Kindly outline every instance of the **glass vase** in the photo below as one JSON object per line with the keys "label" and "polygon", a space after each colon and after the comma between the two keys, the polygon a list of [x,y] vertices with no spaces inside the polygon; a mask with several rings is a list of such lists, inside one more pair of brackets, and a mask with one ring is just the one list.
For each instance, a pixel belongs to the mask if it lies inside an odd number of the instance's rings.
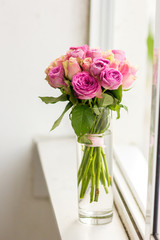
{"label": "glass vase", "polygon": [[112,133],[110,127],[110,110],[107,108],[96,109],[95,119],[94,124],[91,130],[81,139],[81,143],[77,143],[78,175],[77,173],[78,185],[78,199],[79,215],[79,219],[82,223],[93,224],[99,225],[108,223],[112,221],[113,211],[113,197],[112,184],[113,180],[112,175]]}

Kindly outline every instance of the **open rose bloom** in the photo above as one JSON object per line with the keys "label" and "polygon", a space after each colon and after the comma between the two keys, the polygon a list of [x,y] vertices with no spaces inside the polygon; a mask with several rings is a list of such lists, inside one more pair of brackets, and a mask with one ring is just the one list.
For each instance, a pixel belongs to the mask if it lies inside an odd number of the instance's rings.
{"label": "open rose bloom", "polygon": [[[46,75],[46,79],[50,85],[54,88],[58,88],[64,92],[64,88],[67,94],[73,89],[74,91],[74,96],[79,99],[91,99],[95,97],[102,98],[102,92],[115,90],[122,86],[122,91],[130,88],[134,82],[136,78],[136,74],[137,70],[134,66],[130,65],[126,58],[125,52],[121,50],[108,50],[104,52],[100,49],[93,49],[86,45],[77,47],[70,47],[66,54],[60,57],[53,61],[45,71]],[[74,83],[73,79],[77,79],[78,84]],[[86,80],[86,73],[88,77],[88,83]],[[89,81],[94,78],[94,81]],[[81,94],[78,93],[81,92]]]}
{"label": "open rose bloom", "polygon": [[[41,99],[46,103],[55,103],[61,101],[68,101],[67,111],[71,106],[73,111],[77,106],[86,105],[93,113],[95,107],[108,107],[112,111],[117,111],[117,118],[121,117],[120,116],[120,109],[122,108],[127,109],[127,107],[121,104],[122,99],[123,95],[123,91],[131,89],[134,82],[135,82],[137,69],[132,65],[129,62],[124,51],[122,50],[111,49],[103,52],[100,48],[91,48],[86,44],[82,46],[71,47],[67,50],[65,54],[59,57],[52,61],[45,71],[47,77],[45,78],[50,86],[55,89],[59,89],[62,95],[57,98],[51,97],[42,97]],[[52,129],[53,130],[57,125],[54,125]],[[72,110],[70,115],[72,115]]]}
{"label": "open rose bloom", "polygon": [[70,110],[69,116],[71,121],[72,126],[77,136],[77,141],[83,145],[82,160],[78,172],[78,184],[80,187],[80,199],[84,198],[85,194],[87,194],[86,190],[90,180],[91,186],[88,188],[91,189],[90,196],[86,199],[90,198],[89,203],[98,202],[100,191],[99,185],[101,184],[105,194],[109,195],[112,184],[112,173],[108,171],[107,162],[108,158],[104,150],[104,135],[107,130],[109,132],[111,110],[117,112],[117,118],[119,118],[121,108],[127,109],[127,107],[122,104],[123,92],[130,89],[136,78],[136,74],[137,70],[134,66],[130,64],[126,57],[125,52],[121,50],[108,50],[104,52],[100,49],[91,48],[87,45],[77,47],[70,47],[66,53],[52,61],[45,71],[46,75],[46,80],[53,89],[53,94],[56,88],[60,91],[61,95],[58,97],[41,97],[41,100],[47,104],[50,103],[52,104],[63,101],[67,102],[65,109],[52,126],[51,130],[55,129],[60,123],[65,113]]}

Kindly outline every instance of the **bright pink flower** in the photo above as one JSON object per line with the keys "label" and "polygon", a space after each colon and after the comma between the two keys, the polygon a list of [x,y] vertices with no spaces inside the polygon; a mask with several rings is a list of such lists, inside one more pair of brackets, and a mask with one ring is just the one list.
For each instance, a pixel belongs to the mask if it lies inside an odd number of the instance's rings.
{"label": "bright pink flower", "polygon": [[112,52],[114,55],[115,60],[117,60],[121,62],[124,62],[126,59],[125,52],[121,50],[112,50]]}
{"label": "bright pink flower", "polygon": [[85,45],[76,47],[70,47],[70,50],[74,50],[81,49],[86,53],[87,50],[89,50],[89,47],[86,43]]}
{"label": "bright pink flower", "polygon": [[135,80],[136,79],[136,75],[137,69],[135,67],[131,66],[127,63],[123,63],[125,64],[120,64],[119,67],[120,68],[118,68],[122,75],[123,76],[122,81],[122,88],[124,89],[128,89],[132,84]]}
{"label": "bright pink flower", "polygon": [[74,91],[75,91],[75,95],[80,99],[90,99],[95,97],[102,98],[102,92],[101,88],[97,79],[92,76],[90,76],[88,72],[80,72],[82,73],[78,73],[75,75],[73,77],[72,83]]}
{"label": "bright pink flower", "polygon": [[89,49],[86,53],[86,57],[91,57],[92,59],[95,58],[101,58],[102,56],[102,51],[99,49]]}
{"label": "bright pink flower", "polygon": [[81,49],[74,49],[76,50],[72,50],[68,52],[70,57],[78,58],[78,57],[83,59],[84,57],[85,59],[85,52]]}
{"label": "bright pink flower", "polygon": [[87,59],[86,57],[83,61],[82,66],[83,70],[88,72],[91,64],[92,62],[92,58],[88,57]]}
{"label": "bright pink flower", "polygon": [[72,80],[72,78],[76,73],[81,72],[81,69],[78,63],[76,58],[70,57],[68,61],[67,59],[64,63],[63,61],[63,65],[65,73],[66,78],[70,78],[68,79]]}
{"label": "bright pink flower", "polygon": [[118,88],[122,83],[122,75],[119,71],[112,68],[106,68],[106,69],[102,71],[100,76],[101,84],[105,89],[113,90],[118,89]]}
{"label": "bright pink flower", "polygon": [[99,76],[102,71],[107,67],[109,67],[110,61],[108,59],[100,58],[95,58],[94,57],[93,62],[90,67],[90,72],[92,75],[97,77],[98,76]]}
{"label": "bright pink flower", "polygon": [[54,88],[59,88],[66,85],[64,81],[63,72],[63,67],[61,66],[57,66],[59,67],[53,67],[48,74],[48,82],[50,85],[51,86]]}

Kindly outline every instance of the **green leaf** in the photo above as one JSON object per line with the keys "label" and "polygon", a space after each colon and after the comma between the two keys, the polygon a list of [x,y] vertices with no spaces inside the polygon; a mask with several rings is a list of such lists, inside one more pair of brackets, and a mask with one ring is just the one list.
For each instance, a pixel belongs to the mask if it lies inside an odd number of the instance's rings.
{"label": "green leaf", "polygon": [[122,108],[124,108],[128,113],[128,107],[124,105],[120,104],[118,105]]}
{"label": "green leaf", "polygon": [[104,93],[103,96],[102,100],[101,98],[100,100],[98,105],[100,106],[98,107],[106,107],[113,104],[114,100],[112,96],[108,94]]}
{"label": "green leaf", "polygon": [[58,102],[61,101],[67,101],[68,99],[67,100],[67,95],[65,94],[63,94],[58,97],[39,97],[44,103],[48,104],[49,103],[53,104]]}
{"label": "green leaf", "polygon": [[84,144],[90,144],[91,146],[92,142],[90,139],[88,139],[86,135],[82,135],[84,136],[79,136],[78,138],[78,142]]}
{"label": "green leaf", "polygon": [[65,113],[71,108],[73,104],[70,102],[66,105],[66,106],[63,112],[60,116],[54,123],[50,131],[54,130],[57,126],[58,127]]}
{"label": "green leaf", "polygon": [[149,28],[149,32],[147,38],[147,43],[148,57],[150,60],[153,60],[153,54],[154,44],[154,40],[153,35],[150,29]]}
{"label": "green leaf", "polygon": [[117,113],[117,119],[121,118],[120,117],[120,109],[123,108],[127,111],[128,111],[128,110],[127,106],[120,104],[116,104],[115,106],[111,106],[109,107],[112,111],[116,111]]}
{"label": "green leaf", "polygon": [[79,100],[75,97],[73,89],[70,90],[70,95],[69,100],[74,104],[76,104],[78,101]]}
{"label": "green leaf", "polygon": [[73,109],[72,114],[72,125],[74,130],[77,135],[78,136],[82,136],[90,130],[93,124],[95,116],[91,109],[86,105],[78,105]]}
{"label": "green leaf", "polygon": [[121,102],[122,98],[122,85],[120,85],[118,89],[114,90],[112,90],[110,91],[113,96],[117,99],[118,99],[119,102]]}
{"label": "green leaf", "polygon": [[96,115],[99,115],[100,113],[99,109],[97,105],[94,105],[93,110]]}

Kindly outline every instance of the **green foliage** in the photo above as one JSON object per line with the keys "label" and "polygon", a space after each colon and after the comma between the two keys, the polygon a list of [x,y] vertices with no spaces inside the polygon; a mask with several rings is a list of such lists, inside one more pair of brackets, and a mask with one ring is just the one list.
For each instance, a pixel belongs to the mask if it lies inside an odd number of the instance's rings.
{"label": "green foliage", "polygon": [[67,100],[67,95],[65,94],[63,94],[58,97],[39,97],[44,103],[49,104],[49,103],[52,104],[56,103],[60,101],[67,101],[68,99]]}
{"label": "green foliage", "polygon": [[112,96],[106,93],[103,93],[103,97],[104,98],[100,99],[98,106],[101,107],[106,107],[113,104],[114,102],[114,100]]}
{"label": "green foliage", "polygon": [[73,89],[70,89],[70,95],[69,99],[73,104],[74,106],[77,102],[78,104],[78,99],[75,97]]}
{"label": "green foliage", "polygon": [[120,85],[118,89],[114,90],[111,91],[111,94],[119,101],[117,102],[121,102],[122,98],[122,85]]}
{"label": "green foliage", "polygon": [[78,136],[82,136],[88,132],[91,128],[93,124],[95,118],[94,114],[90,108],[86,105],[77,105],[72,111],[72,126],[74,130],[77,135]]}
{"label": "green foliage", "polygon": [[154,42],[153,35],[150,30],[147,37],[147,44],[148,54],[148,58],[151,60],[153,60],[153,52]]}
{"label": "green foliage", "polygon": [[117,113],[117,119],[121,118],[120,117],[120,112],[121,108],[124,108],[127,112],[128,110],[127,106],[120,104],[116,104],[115,106],[111,106],[109,107],[112,111],[116,111]]}
{"label": "green foliage", "polygon": [[94,113],[97,115],[101,114],[100,113],[98,106],[95,104],[93,108]]}
{"label": "green foliage", "polygon": [[54,130],[57,126],[58,127],[65,113],[71,108],[73,104],[70,102],[66,105],[66,106],[63,112],[60,116],[54,123],[50,131]]}
{"label": "green foliage", "polygon": [[92,142],[90,139],[88,139],[86,135],[82,135],[84,136],[79,136],[78,138],[78,142],[81,143],[86,144],[90,144],[91,146]]}

